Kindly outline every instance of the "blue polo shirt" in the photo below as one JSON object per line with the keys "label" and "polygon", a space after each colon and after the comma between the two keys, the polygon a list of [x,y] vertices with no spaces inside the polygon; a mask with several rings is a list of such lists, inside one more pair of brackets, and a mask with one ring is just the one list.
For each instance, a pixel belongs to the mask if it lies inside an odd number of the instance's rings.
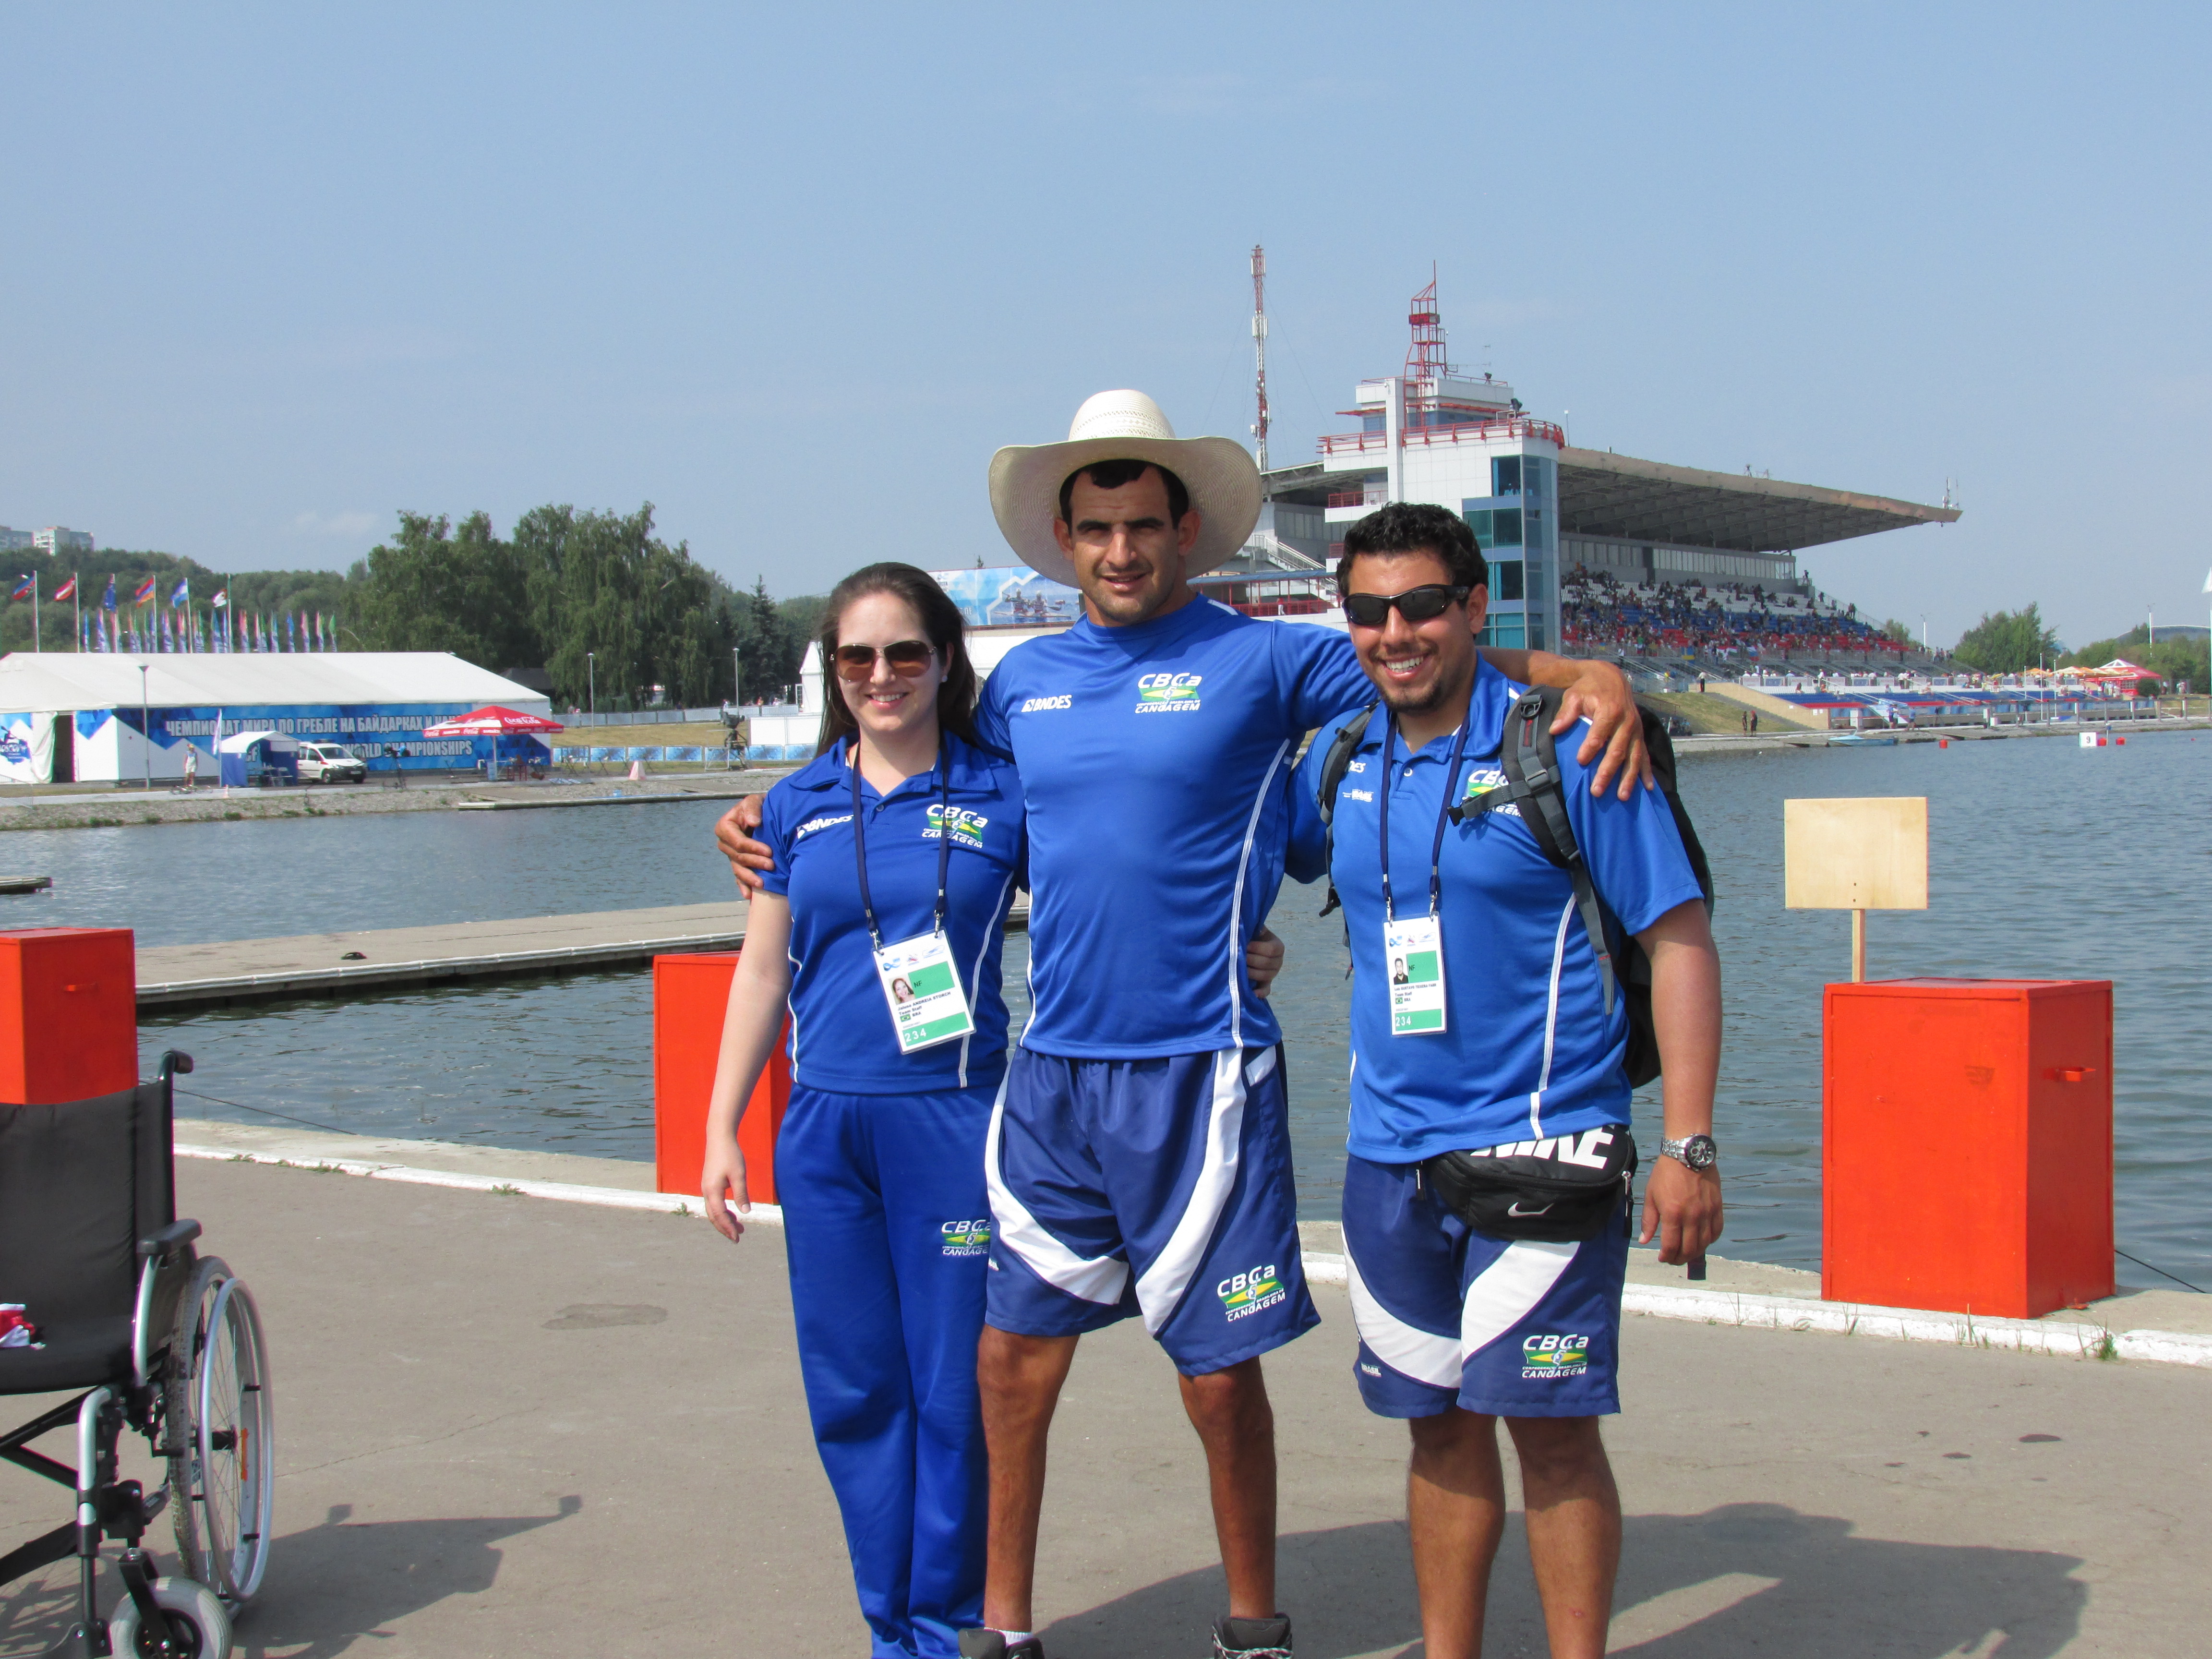
{"label": "blue polo shirt", "polygon": [[1066,633],[1024,642],[1006,654],[987,683],[976,722],[981,740],[1014,757],[1029,813],[1032,1018],[1019,1040],[1030,1051],[1077,1059],[1149,1059],[1274,1043],[1280,1035],[1272,1010],[1250,993],[1243,953],[1279,888],[1289,819],[1287,775],[1304,732],[1367,700],[1368,688],[1346,636],[1322,626],[1259,621],[1200,599],[1146,623],[1103,629],[1085,617]]}
{"label": "blue polo shirt", "polygon": [[[1440,862],[1448,1019],[1444,1033],[1392,1036],[1382,949],[1379,793],[1389,789],[1390,876],[1399,920],[1428,915],[1430,861],[1454,738],[1441,736],[1409,757],[1401,737],[1384,775],[1384,717],[1376,711],[1337,792],[1333,878],[1343,904],[1353,965],[1350,1152],[1374,1162],[1404,1164],[1454,1148],[1485,1146],[1629,1121],[1631,1093],[1623,1062],[1629,1026],[1621,999],[1605,1014],[1599,970],[1565,872],[1549,863],[1513,809],[1494,810],[1446,828]],[[1556,740],[1568,817],[1604,906],[1631,934],[1701,894],[1662,793],[1638,789],[1631,801],[1590,795],[1589,770],[1573,757],[1584,733],[1575,728]],[[1456,793],[1464,799],[1505,783],[1499,761],[1505,715],[1525,688],[1479,661]],[[1340,720],[1317,734],[1293,786],[1297,813],[1287,868],[1302,882],[1324,874],[1318,776]]]}
{"label": "blue polo shirt", "polygon": [[[775,785],[765,798],[760,838],[774,851],[774,867],[762,877],[764,890],[787,898],[791,911],[790,1054],[794,1083],[827,1091],[855,1094],[922,1092],[995,1084],[1005,1070],[1008,1018],[1000,986],[1005,918],[1023,876],[1024,811],[1014,770],[998,758],[947,733],[952,837],[946,880],[946,932],[977,1028],[967,1038],[902,1054],[877,974],[856,873],[848,739]],[[928,932],[933,921],[943,802],[940,763],[883,794],[860,781],[869,886],[883,939],[889,944]]]}

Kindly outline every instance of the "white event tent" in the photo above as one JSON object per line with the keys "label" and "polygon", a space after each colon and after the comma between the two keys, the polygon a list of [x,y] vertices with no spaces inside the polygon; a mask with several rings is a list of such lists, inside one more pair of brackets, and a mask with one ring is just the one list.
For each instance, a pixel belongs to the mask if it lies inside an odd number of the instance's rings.
{"label": "white event tent", "polygon": [[[466,768],[489,746],[482,738],[423,739],[424,727],[492,702],[526,713],[550,714],[548,699],[514,682],[446,653],[14,653],[0,658],[0,780],[21,783],[180,778],[188,750],[198,750],[204,776],[218,737],[246,729],[269,730],[301,740],[334,742],[362,755],[374,769]],[[408,750],[405,760],[385,755],[386,747]]]}

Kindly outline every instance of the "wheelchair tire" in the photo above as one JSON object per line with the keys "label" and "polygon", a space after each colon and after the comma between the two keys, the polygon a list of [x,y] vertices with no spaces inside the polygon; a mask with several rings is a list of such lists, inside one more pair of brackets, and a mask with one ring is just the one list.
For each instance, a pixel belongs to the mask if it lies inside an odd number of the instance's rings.
{"label": "wheelchair tire", "polygon": [[262,1328],[250,1292],[218,1257],[202,1257],[178,1309],[167,1388],[167,1438],[175,1539],[185,1571],[233,1607],[242,1605],[258,1590],[265,1568],[273,1519],[273,1419]]}
{"label": "wheelchair tire", "polygon": [[[202,1583],[180,1577],[155,1578],[151,1587],[156,1604],[172,1620],[173,1640],[181,1636],[182,1659],[228,1659],[232,1652],[232,1632],[229,1617],[218,1597]],[[142,1628],[137,1606],[126,1593],[109,1622],[108,1634],[112,1652],[121,1659],[155,1655],[160,1651],[155,1632]]]}

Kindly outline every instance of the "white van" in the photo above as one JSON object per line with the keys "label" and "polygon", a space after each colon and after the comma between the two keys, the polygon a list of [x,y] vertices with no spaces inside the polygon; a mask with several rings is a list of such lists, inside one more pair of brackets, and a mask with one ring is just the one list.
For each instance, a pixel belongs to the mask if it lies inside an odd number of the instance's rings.
{"label": "white van", "polygon": [[319,781],[330,784],[365,782],[367,773],[367,763],[336,744],[301,741],[298,745],[297,762],[298,777],[302,785]]}

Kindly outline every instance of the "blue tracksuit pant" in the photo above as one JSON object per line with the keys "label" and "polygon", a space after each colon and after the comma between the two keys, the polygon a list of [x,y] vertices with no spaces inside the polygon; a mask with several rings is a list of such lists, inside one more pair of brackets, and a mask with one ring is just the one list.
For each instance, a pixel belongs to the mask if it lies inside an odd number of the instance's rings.
{"label": "blue tracksuit pant", "polygon": [[981,1624],[986,1512],[986,1461],[975,1373],[990,1234],[982,1151],[996,1085],[921,1095],[843,1096],[794,1086],[779,1134],[775,1156],[799,1353],[811,1418],[823,1465],[841,1508],[860,1605],[878,1659],[955,1659],[959,1629]]}

